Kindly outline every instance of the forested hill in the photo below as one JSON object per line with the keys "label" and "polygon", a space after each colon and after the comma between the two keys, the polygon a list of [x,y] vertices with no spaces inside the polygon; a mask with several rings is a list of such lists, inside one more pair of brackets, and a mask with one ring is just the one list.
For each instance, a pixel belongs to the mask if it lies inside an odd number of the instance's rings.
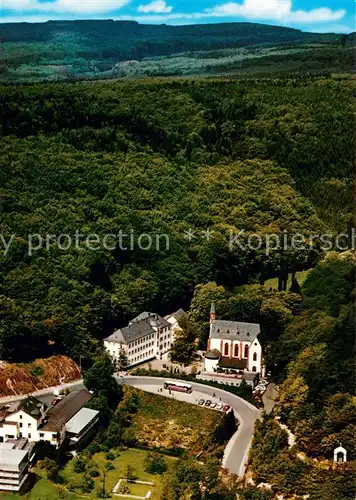
{"label": "forested hill", "polygon": [[0,24],[0,39],[2,43],[2,57],[0,63],[0,80],[28,82],[48,80],[95,79],[147,76],[197,75],[256,72],[319,72],[351,72],[353,61],[352,52],[353,36],[347,35],[306,33],[296,29],[252,23],[228,23],[184,26],[146,25],[131,21],[94,20],[90,21],[52,21],[44,23]]}
{"label": "forested hill", "polygon": [[[59,352],[78,360],[80,355],[89,357],[95,342],[146,309],[164,314],[189,305],[195,285],[214,280],[229,289],[247,283],[260,283],[274,275],[285,279],[289,272],[314,265],[319,253],[317,248],[309,247],[266,255],[265,249],[230,247],[230,235],[243,231],[246,238],[255,233],[263,238],[270,233],[300,233],[307,236],[333,230],[344,232],[352,219],[352,134],[353,128],[352,79],[304,78],[273,80],[183,79],[124,82],[91,82],[4,86],[0,87],[0,209],[0,232],[6,240],[15,235],[7,253],[0,239],[0,347],[3,359],[32,359]],[[63,251],[55,241],[64,233],[75,239],[76,231],[86,236],[134,232],[134,248],[125,251],[119,248],[91,250],[74,244]],[[141,233],[170,236],[169,251],[165,244],[142,251],[136,243]],[[51,238],[30,255],[28,249],[28,234]]]}
{"label": "forested hill", "polygon": [[305,33],[300,30],[284,27],[252,23],[221,23],[217,24],[177,26],[140,24],[134,21],[92,20],[78,21],[51,21],[44,23],[5,23],[0,26],[0,32],[4,42],[41,42],[50,41],[61,33],[70,33],[86,37],[94,46],[98,50],[109,51],[116,56],[123,59],[139,58],[157,55],[166,55],[189,50],[207,50],[256,45],[275,45],[281,43],[301,41],[307,42],[329,40],[340,36],[330,34],[325,35],[310,33]]}

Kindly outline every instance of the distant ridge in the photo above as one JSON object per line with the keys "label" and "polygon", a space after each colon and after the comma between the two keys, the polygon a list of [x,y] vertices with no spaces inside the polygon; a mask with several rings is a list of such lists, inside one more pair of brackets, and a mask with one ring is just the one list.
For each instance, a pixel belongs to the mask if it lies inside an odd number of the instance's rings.
{"label": "distant ridge", "polygon": [[[53,80],[72,78],[107,78],[127,76],[149,76],[193,74],[212,74],[253,69],[256,65],[265,72],[276,67],[291,71],[319,71],[323,70],[348,71],[352,54],[343,54],[341,62],[339,48],[346,49],[354,43],[354,35],[327,34],[311,33],[292,28],[254,23],[225,23],[176,26],[140,24],[135,21],[117,21],[107,20],[50,21],[43,23],[0,23],[0,40],[2,44],[2,60],[0,64],[0,79],[8,81]],[[180,60],[172,61],[173,56],[178,56]],[[329,46],[327,51],[324,44]]]}

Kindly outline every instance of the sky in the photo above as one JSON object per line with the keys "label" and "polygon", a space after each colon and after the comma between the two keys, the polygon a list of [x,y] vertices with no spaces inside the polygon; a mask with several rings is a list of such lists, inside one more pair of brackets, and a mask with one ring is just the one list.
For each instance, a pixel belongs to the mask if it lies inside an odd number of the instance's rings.
{"label": "sky", "polygon": [[172,25],[227,22],[256,22],[286,26],[314,32],[338,32],[347,33],[355,31],[355,0],[239,0],[233,1],[213,0],[59,0],[0,0],[0,22],[44,22],[49,20],[68,19],[98,19],[135,20],[142,23],[159,24],[163,23]]}

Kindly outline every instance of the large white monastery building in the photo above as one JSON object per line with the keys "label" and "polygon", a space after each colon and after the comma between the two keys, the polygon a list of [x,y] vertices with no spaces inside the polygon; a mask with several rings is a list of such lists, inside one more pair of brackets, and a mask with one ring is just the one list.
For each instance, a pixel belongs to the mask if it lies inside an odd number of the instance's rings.
{"label": "large white monastery building", "polygon": [[163,355],[171,349],[173,342],[173,331],[171,323],[157,314],[149,312],[144,312],[129,322],[128,326],[117,330],[111,335],[104,340],[104,346],[113,360],[118,362],[122,351],[126,354],[129,366],[135,365],[155,358],[162,359]]}
{"label": "large white monastery building", "polygon": [[207,352],[205,356],[205,372],[250,373],[258,373],[264,377],[264,368],[262,350],[258,337],[260,333],[260,325],[256,323],[250,323],[220,320],[216,320],[215,307],[212,303],[210,315],[210,331]]}

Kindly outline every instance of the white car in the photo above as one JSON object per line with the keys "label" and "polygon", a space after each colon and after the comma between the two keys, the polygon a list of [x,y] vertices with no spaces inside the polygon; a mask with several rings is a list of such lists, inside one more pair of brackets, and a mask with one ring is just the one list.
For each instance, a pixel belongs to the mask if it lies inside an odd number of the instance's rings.
{"label": "white car", "polygon": [[266,387],[262,385],[257,385],[254,390],[254,392],[257,391],[265,391],[266,389]]}

